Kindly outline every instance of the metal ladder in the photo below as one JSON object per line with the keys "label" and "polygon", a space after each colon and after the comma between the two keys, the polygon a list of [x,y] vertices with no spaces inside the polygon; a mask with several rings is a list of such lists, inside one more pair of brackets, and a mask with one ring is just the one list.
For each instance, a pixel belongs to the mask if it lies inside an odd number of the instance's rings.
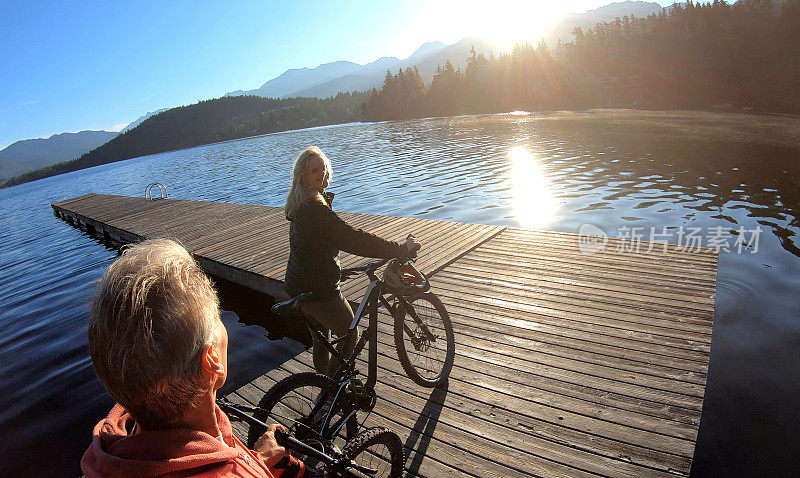
{"label": "metal ladder", "polygon": [[[145,199],[149,201],[153,201],[161,199],[168,199],[167,187],[161,183],[155,182],[147,185],[145,192]],[[152,192],[154,187],[157,187],[159,191],[159,197],[153,197]]]}

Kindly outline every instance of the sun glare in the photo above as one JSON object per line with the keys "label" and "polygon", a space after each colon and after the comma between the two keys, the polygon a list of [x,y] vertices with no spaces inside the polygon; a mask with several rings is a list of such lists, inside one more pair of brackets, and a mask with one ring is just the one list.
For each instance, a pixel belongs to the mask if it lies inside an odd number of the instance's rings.
{"label": "sun glare", "polygon": [[486,2],[487,6],[481,21],[482,32],[478,34],[492,40],[505,49],[511,49],[516,42],[525,42],[536,43],[543,36],[558,17],[564,12],[560,2],[530,1],[502,1]]}
{"label": "sun glare", "polygon": [[[557,18],[565,13],[569,7],[565,2],[549,2],[541,0],[496,0],[489,2],[482,0],[463,0],[459,1],[443,1],[431,2],[419,11],[415,23],[415,27],[408,30],[416,32],[426,32],[427,36],[448,43],[455,42],[467,37],[485,38],[492,41],[505,51],[510,51],[516,42],[528,42],[534,44],[545,34]],[[409,37],[401,39],[406,43],[418,45],[419,39],[416,34],[409,33]]]}
{"label": "sun glare", "polygon": [[524,147],[518,146],[511,149],[508,155],[511,165],[512,192],[513,196],[512,202],[515,214],[521,226],[529,228],[541,228],[549,224],[556,216],[558,206],[552,194],[549,182],[537,158]]}

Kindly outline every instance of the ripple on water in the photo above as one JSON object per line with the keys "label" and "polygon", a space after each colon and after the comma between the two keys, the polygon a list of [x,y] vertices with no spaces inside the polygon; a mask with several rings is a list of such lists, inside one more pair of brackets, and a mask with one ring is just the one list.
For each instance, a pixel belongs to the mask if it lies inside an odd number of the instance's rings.
{"label": "ripple on water", "polygon": [[[472,116],[348,125],[275,134],[166,153],[101,166],[0,190],[0,206],[4,212],[0,241],[0,385],[6,393],[0,396],[0,428],[4,442],[21,444],[8,452],[28,474],[78,473],[76,465],[92,424],[110,404],[91,371],[86,351],[85,324],[93,284],[116,254],[53,216],[49,203],[91,192],[141,196],[145,184],[157,181],[169,186],[170,197],[282,206],[288,191],[292,161],[309,144],[318,144],[334,162],[333,190],[338,210],[526,227],[524,210],[541,207],[534,201],[517,201],[519,192],[546,184],[555,213],[539,228],[573,233],[588,222],[615,236],[622,227],[665,228],[676,236],[683,226],[763,229],[756,253],[723,252],[720,257],[715,334],[725,338],[713,344],[716,356],[735,357],[738,349],[751,352],[745,376],[765,373],[759,400],[766,403],[773,385],[781,380],[770,368],[763,346],[790,343],[800,336],[798,221],[800,169],[796,162],[797,153],[754,144],[745,154],[734,154],[737,146],[673,138],[658,139],[634,128],[612,135],[601,125],[532,114],[521,116]],[[293,353],[299,345],[286,338],[267,345],[262,328],[239,323],[246,312],[222,313],[236,347],[229,359],[238,381],[247,381],[278,357]],[[737,372],[723,361],[709,377],[710,390],[741,391],[752,384],[736,382]],[[722,428],[719,421],[752,412],[743,402],[727,399],[725,412],[703,420],[704,426]],[[51,441],[59,435],[59,446],[43,461],[24,449],[24,444]],[[798,420],[785,413],[776,413],[775,437]],[[701,432],[701,446],[736,448],[735,438],[703,444]],[[521,151],[517,161],[535,163],[536,168],[515,168],[510,151]],[[789,355],[781,373],[796,377],[787,367],[800,364]],[[746,334],[758,335],[761,339],[748,341]],[[755,449],[760,445],[740,440]]]}

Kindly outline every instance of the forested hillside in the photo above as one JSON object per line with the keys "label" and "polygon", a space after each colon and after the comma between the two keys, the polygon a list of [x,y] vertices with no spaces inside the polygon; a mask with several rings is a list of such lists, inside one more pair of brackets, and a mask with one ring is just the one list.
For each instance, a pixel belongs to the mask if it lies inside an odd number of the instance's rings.
{"label": "forested hillside", "polygon": [[417,71],[410,69],[387,75],[381,90],[373,92],[365,109],[366,118],[372,120],[527,110],[573,109],[595,107],[632,107],[662,109],[712,109],[800,113],[800,0],[791,0],[780,4],[766,0],[742,0],[731,5],[721,1],[703,4],[677,4],[668,11],[642,18],[624,16],[611,23],[601,23],[586,31],[576,27],[573,42],[558,42],[552,51],[542,42],[535,48],[528,44],[516,46],[512,53],[494,58],[473,53],[463,71],[448,63],[440,66],[429,88],[425,87]]}
{"label": "forested hillside", "polygon": [[625,16],[586,30],[575,28],[572,42],[559,42],[551,49],[542,42],[536,48],[528,44],[517,45],[510,54],[486,57],[473,49],[463,70],[448,61],[438,67],[429,88],[416,67],[386,73],[382,89],[364,93],[342,94],[327,99],[311,98],[273,99],[249,96],[225,97],[165,111],[76,160],[41,169],[7,181],[6,186],[92,166],[155,153],[272,132],[361,120],[384,120],[446,115],[604,107],[666,109],[715,109],[800,114],[800,1],[741,0],[733,5],[718,0],[704,4],[676,4],[669,10],[642,18]]}
{"label": "forested hillside", "polygon": [[21,175],[4,183],[4,187],[58,174],[145,155],[249,136],[301,128],[350,122],[359,116],[367,94],[340,94],[329,99],[309,98],[273,99],[250,96],[228,97],[204,101],[188,106],[174,108],[151,117],[135,128],[122,134],[105,144],[74,160],[57,164]]}
{"label": "forested hillside", "polygon": [[83,131],[75,133],[66,133],[56,134],[46,139],[32,139],[17,141],[0,151],[0,180],[19,175],[25,172],[37,169],[61,162],[74,159],[114,138],[119,133],[106,131]]}

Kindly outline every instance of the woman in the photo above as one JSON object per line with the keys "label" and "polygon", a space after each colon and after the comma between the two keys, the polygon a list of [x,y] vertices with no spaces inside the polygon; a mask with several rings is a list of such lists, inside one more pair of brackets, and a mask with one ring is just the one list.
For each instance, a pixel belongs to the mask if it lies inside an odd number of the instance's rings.
{"label": "woman", "polygon": [[[286,217],[290,222],[290,252],[285,279],[285,289],[292,297],[308,291],[313,292],[313,298],[301,304],[301,311],[319,321],[320,331],[330,340],[331,330],[338,338],[347,334],[354,315],[349,303],[340,291],[339,282],[341,271],[337,256],[340,250],[365,257],[390,258],[412,256],[421,246],[415,239],[409,238],[403,243],[392,242],[346,224],[331,208],[333,194],[325,191],[331,181],[332,173],[330,161],[318,147],[312,146],[303,151],[294,163],[292,183],[285,208]],[[330,353],[314,339],[314,365],[317,372],[332,375],[339,364],[330,364]],[[346,356],[350,354],[357,340],[357,333],[351,336],[339,350]]]}

